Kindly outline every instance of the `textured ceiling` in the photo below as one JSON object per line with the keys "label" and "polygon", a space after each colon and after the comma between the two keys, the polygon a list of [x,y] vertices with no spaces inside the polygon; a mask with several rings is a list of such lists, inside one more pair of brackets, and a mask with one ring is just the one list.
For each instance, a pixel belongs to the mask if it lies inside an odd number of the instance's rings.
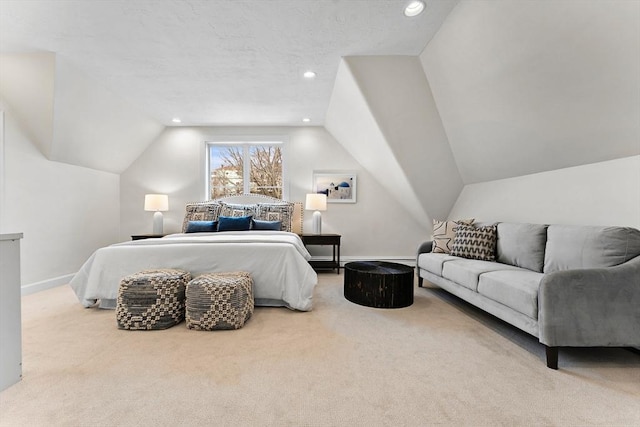
{"label": "textured ceiling", "polygon": [[[232,0],[186,1],[170,0],[152,1],[0,0],[0,52],[51,52],[56,53],[149,116],[162,124],[171,125],[171,117],[181,117],[184,125],[302,125],[302,117],[311,117],[311,125],[322,125],[341,57],[356,55],[419,55],[458,0],[427,0],[427,11],[415,18],[406,18],[402,12],[407,0]],[[312,69],[318,74],[314,81],[302,79],[302,72]]]}

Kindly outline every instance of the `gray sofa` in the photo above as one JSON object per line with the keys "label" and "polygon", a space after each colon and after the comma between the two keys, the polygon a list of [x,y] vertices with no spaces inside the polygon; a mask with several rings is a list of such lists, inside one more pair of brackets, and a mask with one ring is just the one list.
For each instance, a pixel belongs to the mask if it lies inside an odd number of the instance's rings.
{"label": "gray sofa", "polygon": [[431,251],[432,242],[424,242],[417,251],[416,270],[421,288],[425,279],[493,315],[537,337],[546,349],[547,367],[558,369],[558,347],[640,347],[640,230],[624,227],[599,227],[503,223],[497,223],[496,262],[467,259]]}

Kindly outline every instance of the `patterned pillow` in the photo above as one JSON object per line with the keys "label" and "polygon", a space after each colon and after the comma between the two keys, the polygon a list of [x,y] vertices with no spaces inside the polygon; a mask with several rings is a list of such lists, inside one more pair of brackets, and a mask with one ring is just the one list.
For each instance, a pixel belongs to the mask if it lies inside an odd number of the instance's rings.
{"label": "patterned pillow", "polygon": [[469,225],[473,223],[474,219],[470,219],[451,221],[441,221],[433,219],[433,242],[432,253],[440,253],[449,254],[451,251],[451,246],[455,237],[455,230],[458,225]]}
{"label": "patterned pillow", "polygon": [[495,261],[495,257],[497,237],[497,226],[495,225],[481,227],[477,228],[469,225],[460,225],[456,227],[455,236],[450,253],[451,255],[466,258],[490,261]]}
{"label": "patterned pillow", "polygon": [[254,204],[233,204],[222,202],[221,216],[234,217],[253,216],[257,216],[258,205]]}
{"label": "patterned pillow", "polygon": [[185,233],[188,227],[188,223],[191,221],[214,221],[218,219],[221,209],[221,205],[217,203],[207,202],[203,202],[199,203],[191,203],[186,205],[186,211],[182,228],[182,233]]}
{"label": "patterned pillow", "polygon": [[294,208],[294,203],[274,203],[276,204],[259,203],[258,206],[257,219],[265,221],[281,221],[281,231],[285,231],[290,232]]}

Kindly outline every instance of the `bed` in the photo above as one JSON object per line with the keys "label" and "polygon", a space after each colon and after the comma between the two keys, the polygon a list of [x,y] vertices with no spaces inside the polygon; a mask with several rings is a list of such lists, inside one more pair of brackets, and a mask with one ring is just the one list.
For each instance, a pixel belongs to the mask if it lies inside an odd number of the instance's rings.
{"label": "bed", "polygon": [[[115,244],[99,249],[93,253],[69,283],[84,307],[115,308],[119,283],[122,277],[142,270],[154,268],[177,268],[187,270],[194,276],[207,272],[246,271],[251,274],[254,282],[254,297],[256,306],[279,306],[302,311],[311,311],[313,291],[317,282],[317,275],[308,263],[310,256],[299,236],[302,232],[302,207],[300,203],[291,203],[265,196],[243,195],[203,202],[187,204],[182,232],[155,239],[138,240]],[[229,218],[245,218],[251,216],[251,230],[208,232],[193,232],[193,224],[202,224],[220,220],[220,225]],[[267,225],[272,229],[275,223],[278,230],[253,229]]]}

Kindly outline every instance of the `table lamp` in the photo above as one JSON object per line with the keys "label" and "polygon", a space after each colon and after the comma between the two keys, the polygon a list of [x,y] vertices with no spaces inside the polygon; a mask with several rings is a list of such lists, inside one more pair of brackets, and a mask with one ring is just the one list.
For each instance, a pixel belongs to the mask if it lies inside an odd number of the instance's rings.
{"label": "table lamp", "polygon": [[144,211],[154,211],[153,222],[153,234],[158,235],[163,234],[163,211],[168,211],[168,196],[161,194],[146,194],[145,196]]}
{"label": "table lamp", "polygon": [[321,215],[320,211],[325,211],[327,208],[327,196],[324,194],[307,194],[306,197],[305,209],[314,211],[312,218],[312,234],[321,234]]}

